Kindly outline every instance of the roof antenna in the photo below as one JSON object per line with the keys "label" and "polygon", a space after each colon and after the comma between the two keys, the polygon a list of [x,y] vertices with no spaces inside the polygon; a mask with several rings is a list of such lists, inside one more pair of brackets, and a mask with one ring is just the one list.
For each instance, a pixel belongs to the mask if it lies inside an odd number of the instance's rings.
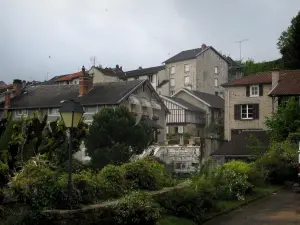
{"label": "roof antenna", "polygon": [[240,53],[240,65],[242,62],[242,43],[250,40],[248,39],[243,39],[238,41],[232,42],[235,43],[239,43]]}

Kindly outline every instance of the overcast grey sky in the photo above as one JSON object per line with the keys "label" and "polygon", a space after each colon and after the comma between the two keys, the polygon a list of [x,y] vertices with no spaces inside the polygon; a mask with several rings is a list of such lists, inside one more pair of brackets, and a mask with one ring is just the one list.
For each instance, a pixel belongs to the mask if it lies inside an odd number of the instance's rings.
{"label": "overcast grey sky", "polygon": [[242,59],[252,58],[258,61],[277,59],[280,55],[276,47],[277,40],[282,31],[289,26],[291,18],[295,16],[300,8],[300,0],[253,0],[249,1],[233,0],[100,0],[0,0],[0,78],[9,83],[14,78],[30,80],[44,80],[48,72],[48,77],[75,72],[83,65],[87,67],[91,66],[90,56],[96,56],[98,64],[114,67],[117,63],[127,70],[135,69],[140,65],[144,67],[160,65],[164,60],[183,50],[200,47],[202,43],[213,46],[224,54],[229,54],[235,59],[239,59],[239,46],[232,42],[244,39],[250,39],[242,45]]}

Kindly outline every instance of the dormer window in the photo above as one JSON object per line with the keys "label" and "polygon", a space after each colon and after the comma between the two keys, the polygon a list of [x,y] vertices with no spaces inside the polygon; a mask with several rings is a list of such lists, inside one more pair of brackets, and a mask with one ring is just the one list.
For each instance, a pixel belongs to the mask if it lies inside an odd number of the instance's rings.
{"label": "dormer window", "polygon": [[258,97],[259,95],[259,85],[250,85],[250,97]]}

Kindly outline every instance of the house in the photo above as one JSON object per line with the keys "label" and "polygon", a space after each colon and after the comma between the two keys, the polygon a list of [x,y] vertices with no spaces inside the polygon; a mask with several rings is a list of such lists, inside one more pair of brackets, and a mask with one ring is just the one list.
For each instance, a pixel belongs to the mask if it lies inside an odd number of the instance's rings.
{"label": "house", "polygon": [[108,67],[104,68],[100,66],[98,67],[94,66],[90,69],[88,73],[92,76],[93,76],[93,82],[96,83],[110,82],[123,81],[119,79],[124,76],[124,73],[122,69],[122,66],[117,65],[115,66],[117,67],[113,68]]}
{"label": "house", "polygon": [[[170,112],[170,115],[167,116],[167,121],[168,131],[171,133],[175,133],[178,131],[180,131],[194,134],[196,136],[206,136],[212,133],[219,133],[219,130],[214,130],[213,125],[216,124],[222,124],[223,113],[224,107],[224,99],[219,96],[183,88],[176,92],[175,94],[168,98],[169,97],[162,96],[162,97]],[[191,122],[193,119],[195,122]]]}
{"label": "house", "polygon": [[139,79],[143,80],[144,79],[148,79],[157,93],[161,95],[165,95],[169,96],[169,77],[165,70],[165,66],[156,66],[154,67],[144,68],[140,67],[136,70],[133,70],[125,72],[125,76],[124,76],[120,79],[125,80],[130,80]]}
{"label": "house", "polygon": [[125,106],[136,116],[138,123],[141,119],[146,122],[153,128],[156,140],[160,143],[164,142],[165,138],[165,120],[168,110],[148,80],[138,80],[122,82],[93,83],[93,78],[87,75],[79,77],[79,85],[39,85],[28,88],[22,89],[21,82],[16,81],[14,90],[5,92],[5,97],[0,106],[0,115],[3,117],[7,112],[11,112],[14,119],[30,116],[34,111],[38,111],[42,115],[48,114],[48,120],[53,121],[60,117],[59,113],[59,109],[62,100],[71,99],[78,101],[83,105],[85,111],[84,118],[87,123],[91,123],[94,114],[104,107]]}
{"label": "house", "polygon": [[[279,102],[286,100],[288,96],[294,95],[294,93],[298,89],[297,82],[299,79],[298,74],[300,74],[300,70],[280,70],[282,71],[276,70],[265,72],[261,72],[238,79],[222,85],[226,88],[225,99],[225,128],[224,132],[226,141],[230,141],[233,135],[237,134],[240,130],[266,130],[266,117],[269,117],[274,112],[275,112]],[[290,87],[293,87],[290,92]],[[274,97],[272,99],[269,95]],[[297,78],[297,80],[293,81]]]}
{"label": "house", "polygon": [[245,65],[241,64],[241,61],[237,61],[233,60],[230,56],[227,56],[227,60],[229,64],[228,73],[228,80],[229,82],[233,80],[238,79],[242,77],[243,77],[243,70],[244,66]]}
{"label": "house", "polygon": [[182,88],[185,88],[196,91],[200,91],[206,93],[223,96],[224,92],[222,84],[228,82],[228,63],[227,58],[222,55],[211,46],[207,46],[203,43],[202,46],[203,47],[194,49],[183,51],[168,59],[164,61],[166,69],[169,74],[170,80],[170,95],[174,94]]}
{"label": "house", "polygon": [[274,69],[273,71],[261,72],[238,79],[222,85],[226,88],[225,95],[225,113],[224,117],[225,121],[224,137],[228,142],[211,155],[218,160],[223,162],[234,158],[238,159],[242,158],[245,159],[254,154],[253,149],[249,148],[250,144],[247,138],[250,134],[263,143],[263,146],[267,146],[269,142],[267,134],[266,118],[271,116],[276,110],[279,104],[283,104],[292,96],[299,99],[300,93],[300,70],[282,70]]}
{"label": "house", "polygon": [[202,109],[189,103],[182,99],[174,97],[162,96],[161,97],[170,112],[166,119],[166,133],[173,134],[184,133],[188,133],[194,136],[200,137],[200,130],[204,128],[206,123],[206,112]]}
{"label": "house", "polygon": [[59,78],[58,79],[54,81],[59,85],[64,85],[75,84],[79,84],[79,78],[83,75],[82,71],[78,72],[77,72],[70,74],[63,75],[59,76],[55,76]]}

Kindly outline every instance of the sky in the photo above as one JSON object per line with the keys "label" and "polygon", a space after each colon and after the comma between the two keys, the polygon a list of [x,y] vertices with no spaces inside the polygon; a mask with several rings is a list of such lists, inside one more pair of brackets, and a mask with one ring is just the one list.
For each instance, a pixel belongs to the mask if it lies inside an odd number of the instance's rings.
{"label": "sky", "polygon": [[117,63],[125,70],[137,69],[139,66],[146,67],[161,65],[163,61],[184,50],[201,47],[203,43],[212,46],[223,54],[229,55],[237,61],[240,57],[239,43],[233,43],[240,40],[249,39],[242,43],[242,60],[250,58],[256,61],[265,61],[277,59],[280,55],[276,45],[278,37],[290,24],[291,19],[296,15],[300,8],[300,0],[253,0],[249,1],[233,0],[100,0],[0,0],[0,80],[10,83],[14,79],[19,79],[43,81],[58,75],[69,74],[80,70],[83,65],[87,68],[93,65],[91,57],[96,57],[96,65],[101,65],[105,67],[115,67]]}

